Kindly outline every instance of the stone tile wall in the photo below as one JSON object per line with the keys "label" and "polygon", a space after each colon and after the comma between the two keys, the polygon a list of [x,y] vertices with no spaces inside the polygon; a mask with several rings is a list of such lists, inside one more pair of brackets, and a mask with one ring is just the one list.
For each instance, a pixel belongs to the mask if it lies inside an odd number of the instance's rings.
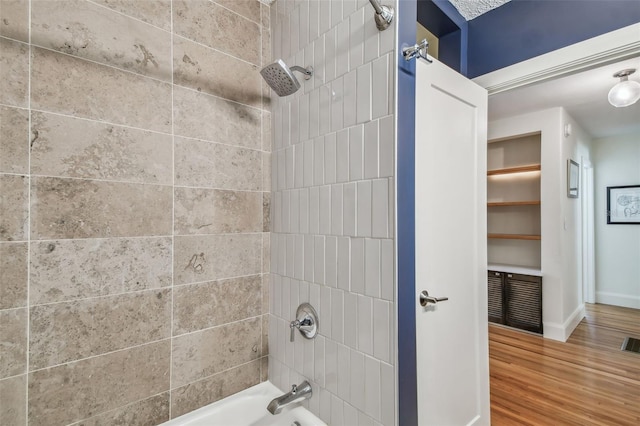
{"label": "stone tile wall", "polygon": [[0,425],[156,425],[267,379],[267,361],[271,120],[267,89],[258,72],[270,56],[270,9],[257,0],[0,0]]}
{"label": "stone tile wall", "polygon": [[[272,187],[271,296],[269,379],[284,390],[304,379],[311,381],[314,392],[307,406],[330,425],[395,425],[395,360],[394,185],[395,151],[394,118],[395,25],[381,33],[375,26],[373,9],[367,0],[277,0],[271,8],[274,58],[282,58],[288,65],[313,66],[314,74],[295,95],[272,100],[274,134]],[[298,334],[294,343],[289,342],[289,324],[301,302],[310,302],[319,313],[319,336],[313,340],[305,340]],[[383,2],[397,7],[397,1]]]}

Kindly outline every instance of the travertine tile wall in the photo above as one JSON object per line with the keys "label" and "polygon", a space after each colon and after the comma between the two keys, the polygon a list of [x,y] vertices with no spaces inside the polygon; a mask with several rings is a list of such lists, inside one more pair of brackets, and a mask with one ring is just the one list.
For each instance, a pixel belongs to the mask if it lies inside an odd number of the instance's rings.
{"label": "travertine tile wall", "polygon": [[[307,406],[330,425],[395,424],[394,275],[394,111],[395,27],[380,33],[375,26],[369,0],[277,0],[271,8],[272,40],[275,58],[282,58],[290,65],[313,66],[316,72],[295,95],[272,100],[274,135],[272,179],[272,214],[269,378],[284,390],[306,378],[312,382],[314,393]],[[297,333],[295,343],[289,343],[289,325],[300,302],[310,302],[319,313],[319,337],[306,341]]]}
{"label": "travertine tile wall", "polygon": [[266,88],[257,72],[270,55],[270,9],[256,0],[0,0],[0,423],[4,425],[154,425],[267,379],[267,360],[271,120]]}

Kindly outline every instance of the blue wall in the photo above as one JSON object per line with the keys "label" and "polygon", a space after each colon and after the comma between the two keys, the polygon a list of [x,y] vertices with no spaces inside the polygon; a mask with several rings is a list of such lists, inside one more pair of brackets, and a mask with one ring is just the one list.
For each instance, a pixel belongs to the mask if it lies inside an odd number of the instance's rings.
{"label": "blue wall", "polygon": [[408,426],[417,425],[416,331],[415,316],[416,301],[415,294],[415,163],[414,158],[415,148],[415,60],[407,62],[402,55],[402,47],[414,44],[416,39],[417,6],[416,0],[398,1],[398,19],[399,45],[397,58],[398,98],[396,115],[397,119],[397,254],[398,372],[398,411],[399,425]]}
{"label": "blue wall", "polygon": [[[446,16],[450,20],[461,30],[447,34],[439,37],[439,59],[444,63],[457,70],[463,75],[467,75],[468,59],[468,23],[451,3],[447,0],[428,0],[433,2]],[[458,58],[450,57],[448,53],[450,50]],[[459,45],[458,49],[454,49],[453,45]]]}
{"label": "blue wall", "polygon": [[417,0],[417,21],[420,23],[439,39],[439,61],[445,64],[466,76],[467,70],[467,37],[468,25],[466,21],[448,0]]}
{"label": "blue wall", "polygon": [[640,0],[514,0],[468,22],[468,77],[473,78],[546,53],[635,23],[640,22]]}
{"label": "blue wall", "polygon": [[[515,0],[467,23],[447,0],[433,0],[446,16],[459,27],[460,59],[459,70],[462,74],[475,77],[551,51],[640,21],[640,0],[537,0]],[[398,376],[399,426],[417,426],[416,330],[415,326],[416,304],[415,271],[415,93],[415,61],[405,62],[401,53],[402,47],[415,43],[418,2],[431,0],[400,0],[397,21],[399,35],[397,65],[398,86],[397,91],[397,246]]]}

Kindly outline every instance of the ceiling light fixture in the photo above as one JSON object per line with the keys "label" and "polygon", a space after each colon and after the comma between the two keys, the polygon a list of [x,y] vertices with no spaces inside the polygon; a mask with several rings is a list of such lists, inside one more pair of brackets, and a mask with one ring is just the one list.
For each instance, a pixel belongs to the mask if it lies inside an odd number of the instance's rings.
{"label": "ceiling light fixture", "polygon": [[620,81],[609,91],[608,98],[610,104],[616,107],[627,107],[637,102],[640,98],[640,84],[636,81],[629,81],[628,76],[634,73],[637,69],[626,69],[615,73],[612,77],[620,78]]}

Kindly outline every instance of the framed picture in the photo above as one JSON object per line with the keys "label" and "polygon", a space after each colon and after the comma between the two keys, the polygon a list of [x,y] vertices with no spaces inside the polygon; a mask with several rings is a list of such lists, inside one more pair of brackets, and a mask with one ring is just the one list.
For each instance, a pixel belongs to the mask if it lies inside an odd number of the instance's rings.
{"label": "framed picture", "polygon": [[567,163],[567,196],[570,198],[578,198],[579,190],[579,164],[573,160],[569,159]]}
{"label": "framed picture", "polygon": [[607,187],[607,224],[640,224],[640,185],[630,185],[624,186]]}

